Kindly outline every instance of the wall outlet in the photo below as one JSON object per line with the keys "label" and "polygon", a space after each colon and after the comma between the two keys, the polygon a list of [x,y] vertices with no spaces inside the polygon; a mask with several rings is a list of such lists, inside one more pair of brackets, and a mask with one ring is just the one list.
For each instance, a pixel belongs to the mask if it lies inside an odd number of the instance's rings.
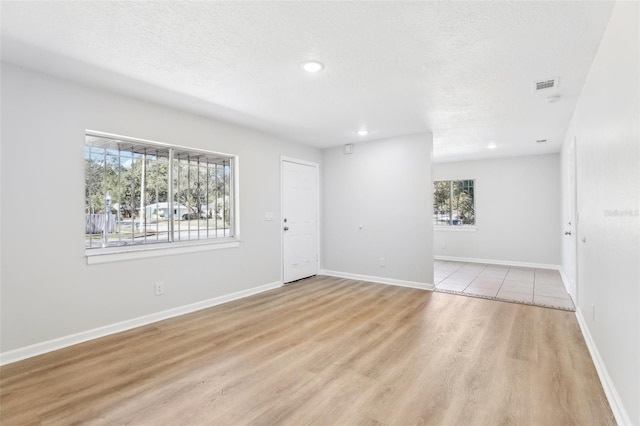
{"label": "wall outlet", "polygon": [[386,266],[386,262],[384,257],[380,257],[379,262],[380,267],[384,267]]}
{"label": "wall outlet", "polygon": [[157,296],[164,295],[164,283],[162,282],[158,282],[156,283],[155,284],[155,295]]}

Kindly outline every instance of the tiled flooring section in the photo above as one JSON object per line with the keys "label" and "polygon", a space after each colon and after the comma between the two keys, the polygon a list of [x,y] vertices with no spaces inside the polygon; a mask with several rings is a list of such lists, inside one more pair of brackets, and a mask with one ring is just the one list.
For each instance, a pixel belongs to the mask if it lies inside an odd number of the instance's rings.
{"label": "tiled flooring section", "polygon": [[558,270],[519,267],[450,261],[434,260],[434,279],[437,290],[460,292],[470,296],[479,296],[553,307],[564,309],[575,310],[572,300],[566,291]]}

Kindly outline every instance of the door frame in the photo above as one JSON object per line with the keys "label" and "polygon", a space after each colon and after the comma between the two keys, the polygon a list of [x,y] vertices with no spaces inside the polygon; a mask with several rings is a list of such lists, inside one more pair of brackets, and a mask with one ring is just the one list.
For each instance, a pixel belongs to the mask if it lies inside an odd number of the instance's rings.
{"label": "door frame", "polygon": [[574,263],[574,280],[573,287],[574,293],[570,295],[575,298],[574,303],[576,307],[578,306],[579,290],[579,255],[580,245],[579,243],[580,229],[579,201],[578,197],[579,191],[578,170],[579,166],[578,161],[578,140],[577,136],[573,136],[573,144],[574,166],[573,171],[574,175],[572,193],[573,191],[573,205],[575,222],[574,227],[575,232],[574,245],[575,256]]}
{"label": "door frame", "polygon": [[575,305],[578,306],[579,290],[579,251],[580,247],[579,242],[580,227],[578,189],[578,145],[577,136],[574,135],[568,142],[569,144],[568,157],[569,165],[573,165],[567,171],[569,175],[565,175],[567,186],[567,213],[573,213],[573,216],[563,217],[563,222],[566,218],[571,221],[570,230],[573,234],[567,248],[573,252],[573,263],[565,266],[572,269],[571,274],[573,279],[571,283],[565,271],[566,284],[570,287],[565,289],[570,295]]}
{"label": "door frame", "polygon": [[284,236],[283,209],[284,199],[283,195],[284,191],[284,182],[283,163],[287,162],[314,167],[316,171],[316,265],[317,273],[320,274],[321,255],[320,246],[321,248],[320,239],[320,181],[320,165],[317,163],[292,157],[284,156],[280,156],[280,214],[279,221],[281,245],[280,256],[280,281],[281,285],[285,285],[284,282]]}

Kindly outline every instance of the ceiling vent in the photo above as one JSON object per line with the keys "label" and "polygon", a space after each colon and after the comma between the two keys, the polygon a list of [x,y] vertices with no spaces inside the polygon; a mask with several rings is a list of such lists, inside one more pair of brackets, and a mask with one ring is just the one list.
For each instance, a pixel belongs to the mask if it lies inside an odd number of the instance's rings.
{"label": "ceiling vent", "polygon": [[558,87],[559,79],[557,78],[553,78],[555,79],[550,79],[546,80],[538,81],[534,83],[534,90],[537,91],[549,89],[553,89]]}
{"label": "ceiling vent", "polygon": [[547,141],[547,139],[540,139],[536,140],[536,143],[546,143]]}

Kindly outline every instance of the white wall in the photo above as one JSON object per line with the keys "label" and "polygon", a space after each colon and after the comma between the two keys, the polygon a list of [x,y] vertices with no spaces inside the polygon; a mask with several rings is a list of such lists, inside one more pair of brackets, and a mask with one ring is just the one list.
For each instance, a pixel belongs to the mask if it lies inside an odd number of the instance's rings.
{"label": "white wall", "polygon": [[[570,139],[577,138],[578,194],[578,264],[577,313],[615,414],[619,423],[640,425],[640,150],[639,122],[640,118],[640,56],[639,33],[640,10],[638,2],[617,2],[576,108],[563,150],[563,168],[569,167],[567,149]],[[565,263],[570,258],[571,242],[566,241],[563,248]],[[563,180],[563,201],[567,201],[568,179]],[[566,263],[561,266],[567,270],[573,267]],[[568,207],[565,203],[563,210],[566,214]]]}
{"label": "white wall", "polygon": [[[319,150],[176,110],[85,87],[4,64],[2,68],[2,213],[1,331],[0,350],[6,352],[45,341],[243,290],[280,281],[280,155],[321,163],[322,158]],[[240,155],[241,244],[239,248],[87,266],[83,236],[84,182],[83,150],[85,129],[89,129]],[[155,297],[153,288],[155,281],[165,282],[165,296]],[[264,211],[274,211],[276,220],[264,221]]]}
{"label": "white wall", "polygon": [[[345,273],[429,285],[433,284],[431,205],[431,166],[432,134],[421,134],[354,145],[353,154],[344,155],[342,147],[323,150],[323,178],[323,269]],[[385,259],[386,267],[380,267],[380,257]]]}
{"label": "white wall", "polygon": [[476,232],[467,232],[436,229],[434,233],[434,254],[440,256],[493,261],[556,266],[560,264],[560,165],[558,153],[543,155],[471,161],[437,163],[433,164],[433,180],[444,180],[475,179],[476,215]]}

